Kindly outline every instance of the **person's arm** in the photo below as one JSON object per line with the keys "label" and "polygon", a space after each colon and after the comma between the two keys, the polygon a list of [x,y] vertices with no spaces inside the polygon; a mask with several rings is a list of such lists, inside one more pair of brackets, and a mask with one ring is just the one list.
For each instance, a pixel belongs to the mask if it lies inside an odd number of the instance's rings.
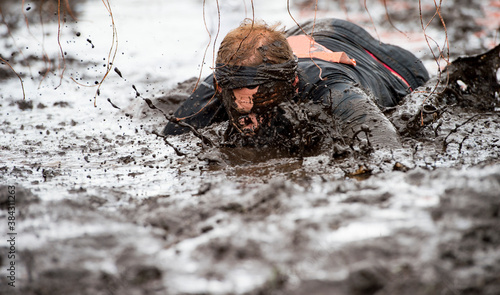
{"label": "person's arm", "polygon": [[[215,97],[215,93],[213,85],[213,75],[209,75],[179,108],[175,111],[174,116],[183,122],[197,128],[202,128],[219,121],[226,119],[227,115],[221,102]],[[175,135],[185,133],[189,131],[189,128],[180,126],[172,122],[168,122],[163,131],[163,135]]]}
{"label": "person's arm", "polygon": [[[352,136],[357,132],[367,127],[369,131],[369,141],[373,148],[377,150],[382,149],[394,149],[401,148],[401,144],[399,135],[395,128],[369,95],[358,87],[355,86],[350,83],[336,83],[329,86],[329,90],[322,96],[323,103],[331,105],[333,114],[339,119],[343,133],[348,136]],[[366,132],[360,132],[358,137],[363,137]]]}

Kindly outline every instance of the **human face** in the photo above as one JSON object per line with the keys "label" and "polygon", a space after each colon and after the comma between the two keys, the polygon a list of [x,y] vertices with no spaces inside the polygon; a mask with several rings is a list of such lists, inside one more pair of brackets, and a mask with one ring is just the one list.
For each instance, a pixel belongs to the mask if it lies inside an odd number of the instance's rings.
{"label": "human face", "polygon": [[252,136],[260,133],[260,128],[270,126],[270,122],[277,107],[280,103],[293,98],[296,94],[298,78],[297,76],[298,60],[295,56],[294,58],[282,63],[276,64],[271,64],[263,63],[257,66],[239,65],[232,65],[218,62],[214,72],[214,83],[217,88],[218,95],[227,111],[231,123],[243,136]]}
{"label": "human face", "polygon": [[230,115],[232,124],[244,135],[249,136],[255,135],[260,128],[268,126],[273,116],[274,108],[280,103],[294,96],[297,90],[298,77],[296,76],[292,83],[283,81],[279,81],[264,83],[259,85],[242,87],[231,89],[225,89],[219,88],[219,92],[225,97],[223,100]]}

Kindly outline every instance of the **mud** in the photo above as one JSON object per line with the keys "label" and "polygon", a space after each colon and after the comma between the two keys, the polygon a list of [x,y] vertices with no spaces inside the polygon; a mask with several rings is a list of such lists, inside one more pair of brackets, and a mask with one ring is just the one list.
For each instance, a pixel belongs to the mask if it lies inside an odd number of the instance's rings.
{"label": "mud", "polygon": [[[10,244],[0,242],[0,294],[377,294],[498,294],[500,290],[500,180],[499,49],[482,50],[492,34],[480,21],[487,15],[483,1],[473,1],[473,5],[449,12],[453,29],[464,34],[450,33],[451,42],[463,43],[481,32],[482,42],[472,44],[469,51],[452,49],[467,55],[459,58],[404,100],[403,104],[384,111],[402,135],[402,149],[391,151],[373,151],[362,137],[351,142],[340,138],[333,127],[321,131],[332,134],[331,140],[317,150],[301,144],[292,154],[275,147],[243,147],[222,144],[227,122],[198,131],[215,143],[212,148],[192,133],[164,138],[159,135],[168,115],[190,94],[197,78],[171,81],[170,87],[152,77],[147,67],[135,69],[143,76],[140,81],[124,63],[117,64],[94,107],[92,98],[95,91],[66,82],[59,87],[58,73],[49,75],[44,82],[25,80],[28,96],[24,101],[20,95],[19,81],[15,75],[1,73],[0,132],[0,213],[2,238],[16,232],[15,258],[9,258]],[[68,74],[80,71],[93,82],[91,73],[102,67],[102,57],[108,55],[106,47],[98,60],[79,62],[84,58],[68,55]],[[73,41],[89,51],[104,47],[98,37],[89,36],[96,48],[86,42],[87,34],[72,35]],[[382,21],[385,11],[373,7],[372,14],[381,33],[393,31],[393,27]],[[295,118],[287,117],[295,123],[309,123],[314,127],[326,117],[314,122],[314,113]],[[399,28],[405,24],[404,12],[391,5],[393,20]],[[8,285],[7,269],[15,261],[15,288]],[[15,229],[7,228],[10,206],[15,208]],[[32,59],[33,72],[44,67],[41,55]],[[12,189],[15,185],[15,204],[11,202]],[[356,10],[350,6],[351,17],[357,17]],[[29,77],[29,70],[23,68],[23,77]],[[28,88],[39,88],[35,95]],[[146,100],[158,108],[152,110]],[[425,63],[433,62],[427,54]]]}

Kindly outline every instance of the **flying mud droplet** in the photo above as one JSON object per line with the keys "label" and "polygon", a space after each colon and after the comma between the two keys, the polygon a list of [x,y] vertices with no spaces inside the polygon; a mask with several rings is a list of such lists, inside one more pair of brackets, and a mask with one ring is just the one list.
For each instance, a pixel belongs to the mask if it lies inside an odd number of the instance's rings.
{"label": "flying mud droplet", "polygon": [[116,67],[115,66],[114,70],[122,79],[123,77],[121,71]]}
{"label": "flying mud droplet", "polygon": [[90,39],[86,39],[88,40],[86,41],[92,45],[92,48],[96,48],[95,47],[91,40]]}
{"label": "flying mud droplet", "polygon": [[112,102],[110,98],[107,98],[107,100],[112,106],[113,107],[117,109],[122,109],[116,105]]}
{"label": "flying mud droplet", "polygon": [[146,98],[144,98],[144,100],[148,105],[149,108],[153,109],[157,109],[155,105],[154,105],[150,99]]}
{"label": "flying mud droplet", "polygon": [[137,90],[135,86],[136,85],[132,85],[132,87],[135,91],[136,93],[136,97],[140,97],[140,94]]}

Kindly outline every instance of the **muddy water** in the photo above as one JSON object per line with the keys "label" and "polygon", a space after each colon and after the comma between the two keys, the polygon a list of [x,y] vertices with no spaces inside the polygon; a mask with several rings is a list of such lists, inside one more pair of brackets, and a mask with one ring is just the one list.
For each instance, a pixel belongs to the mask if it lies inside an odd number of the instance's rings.
{"label": "muddy water", "polygon": [[[40,73],[47,66],[32,40],[42,28],[30,25],[31,34],[21,25],[15,33],[15,46],[9,37],[2,41],[3,58],[21,47],[30,60],[29,67],[21,63],[22,57],[11,57],[22,76],[28,97],[23,101],[18,79],[6,70],[1,79],[0,206],[2,238],[15,235],[15,257],[9,256],[12,244],[0,242],[1,294],[494,294],[500,291],[500,196],[500,120],[497,97],[486,91],[476,92],[472,76],[456,77],[452,74],[472,68],[452,67],[451,91],[442,83],[437,90],[446,94],[428,96],[437,83],[437,75],[396,109],[386,111],[403,136],[403,150],[371,153],[352,152],[339,156],[338,151],[324,150],[310,156],[291,156],[268,150],[243,148],[207,148],[192,134],[167,138],[168,143],[154,134],[166,123],[162,114],[147,107],[144,97],[165,111],[174,109],[192,90],[193,80],[183,82],[197,71],[196,51],[203,52],[207,40],[193,40],[193,34],[206,35],[203,25],[183,27],[180,12],[200,11],[198,1],[184,1],[180,6],[142,5],[137,0],[115,9],[121,44],[115,64],[122,75],[112,71],[93,107],[95,89],[73,83],[69,77],[90,86],[103,75],[112,31],[95,32],[110,24],[101,2],[80,3],[73,9],[80,13],[78,23],[64,28],[68,56],[66,72],[61,84],[57,46],[53,46],[55,23],[47,23],[46,52],[55,59],[54,70],[40,84]],[[462,35],[454,32],[452,42],[469,41],[470,53],[453,47],[452,51],[478,55],[495,38],[487,28],[494,22],[495,2],[474,1],[476,9],[454,10],[453,22],[463,25]],[[398,40],[395,30],[383,21],[384,9],[375,5],[370,11],[381,37]],[[404,22],[405,2],[401,6],[391,6],[397,27],[418,31],[418,24]],[[290,19],[278,4],[259,11],[262,17]],[[243,9],[231,2],[222,10],[233,24],[238,22]],[[157,34],[138,34],[145,22],[153,32],[186,30],[166,40]],[[349,16],[371,27],[362,7],[349,7]],[[222,124],[201,132],[217,143],[226,126]],[[432,71],[435,65],[424,45],[417,51]],[[7,268],[15,262],[15,288],[8,285]],[[425,128],[417,124],[419,109],[425,100]],[[9,206],[15,208],[15,227],[8,229]],[[329,4],[322,3],[320,14],[344,14],[330,11]],[[478,29],[465,21],[458,20],[465,15],[477,20]],[[186,44],[194,50],[178,50],[170,43]],[[419,37],[403,43],[421,44],[426,41]],[[306,19],[312,14],[304,9],[296,14]],[[8,201],[15,191],[15,206]]]}

